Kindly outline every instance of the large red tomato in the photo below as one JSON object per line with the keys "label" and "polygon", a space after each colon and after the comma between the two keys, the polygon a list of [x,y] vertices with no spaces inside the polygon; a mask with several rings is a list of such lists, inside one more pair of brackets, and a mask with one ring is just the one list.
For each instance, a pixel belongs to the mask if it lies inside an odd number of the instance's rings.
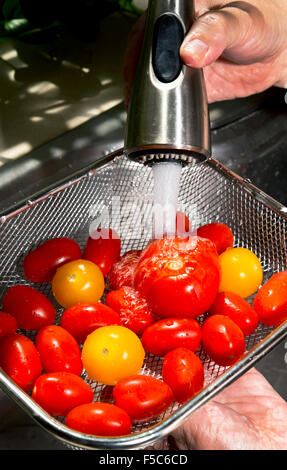
{"label": "large red tomato", "polygon": [[52,304],[46,296],[32,287],[24,285],[17,285],[11,287],[4,296],[3,301],[3,310],[8,313],[9,313],[15,317],[18,323],[19,328],[30,330],[38,330],[41,328],[54,322],[56,313]]}
{"label": "large red tomato", "polygon": [[32,398],[46,411],[52,415],[57,416],[64,416],[73,408],[82,404],[92,402],[94,397],[93,391],[90,385],[85,382],[82,378],[72,373],[66,372],[57,372],[53,373],[44,374],[38,377],[34,385],[32,393]]}
{"label": "large red tomato", "polygon": [[183,403],[190,399],[203,388],[204,382],[204,371],[202,363],[198,356],[189,349],[182,347],[174,349],[165,355],[162,370],[162,378],[171,388],[177,401]]}
{"label": "large red tomato", "polygon": [[121,323],[119,314],[109,307],[99,302],[97,303],[80,303],[73,306],[64,311],[61,320],[61,326],[72,334],[79,343],[83,343],[88,335],[93,331],[100,327],[111,325],[120,325]]}
{"label": "large red tomato", "polygon": [[66,417],[66,425],[71,428],[82,433],[100,436],[116,436],[127,435],[131,433],[131,420],[127,413],[122,409],[112,404],[108,403],[95,402],[77,406],[68,413]]}
{"label": "large red tomato", "polygon": [[145,375],[134,375],[119,381],[113,390],[113,395],[115,404],[126,411],[130,417],[132,421],[144,421],[155,418],[168,409],[174,399],[174,396],[172,391],[168,384],[154,377]]}
{"label": "large red tomato", "polygon": [[275,274],[260,288],[254,300],[253,306],[259,316],[260,321],[267,326],[277,326],[284,321],[287,320],[287,271],[283,271]]}
{"label": "large red tomato", "polygon": [[44,371],[48,373],[53,372],[70,372],[80,376],[83,368],[81,357],[81,351],[79,345],[74,337],[70,333],[60,326],[56,325],[50,325],[41,329],[36,335],[35,342],[37,348],[39,352]]}
{"label": "large red tomato", "polygon": [[35,381],[42,372],[42,367],[40,357],[38,352],[32,341],[27,337],[21,334],[13,333],[15,334],[9,334],[3,337],[0,342],[0,365],[6,374],[22,389],[27,392],[32,390]]}
{"label": "large red tomato", "polygon": [[189,318],[167,318],[158,321],[147,327],[143,333],[142,338],[142,343],[145,351],[157,356],[163,356],[170,351],[181,346],[189,349],[195,351],[199,348],[201,341],[201,330],[200,325],[195,319]]}
{"label": "large red tomato", "polygon": [[161,317],[196,317],[208,310],[218,293],[220,278],[219,258],[214,244],[209,240],[193,236],[188,238],[167,238],[153,241],[144,251],[136,268],[134,281],[135,287],[146,296],[154,313]]}
{"label": "large red tomato", "polygon": [[81,258],[82,254],[79,245],[74,240],[64,237],[47,240],[33,251],[32,251],[25,256],[23,265],[25,277],[31,281],[37,283],[48,282],[52,280],[57,268],[66,263]]}
{"label": "large red tomato", "polygon": [[83,253],[83,258],[87,260],[91,261],[97,265],[101,270],[104,276],[108,274],[114,264],[120,256],[121,246],[121,241],[119,236],[114,230],[106,228],[102,228],[94,231],[92,235],[88,239],[85,247]]}

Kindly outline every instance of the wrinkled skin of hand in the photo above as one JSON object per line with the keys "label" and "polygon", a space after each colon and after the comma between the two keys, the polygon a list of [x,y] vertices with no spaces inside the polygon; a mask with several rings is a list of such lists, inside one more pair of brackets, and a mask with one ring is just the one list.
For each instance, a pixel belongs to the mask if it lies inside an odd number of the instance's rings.
{"label": "wrinkled skin of hand", "polygon": [[[183,61],[186,65],[197,68],[204,68],[204,72],[208,97],[208,101],[212,102],[244,97],[261,92],[272,86],[287,87],[287,3],[280,0],[272,0],[264,1],[260,0],[238,1],[195,0],[196,14],[196,20],[183,42],[180,53]],[[126,100],[128,101],[143,37],[145,24],[145,14],[138,21],[131,32],[126,53],[125,64]],[[198,48],[193,47],[194,43]]]}
{"label": "wrinkled skin of hand", "polygon": [[274,390],[262,375],[253,368],[224,391],[214,400],[198,411],[182,428],[175,432],[174,436],[180,448],[191,448],[210,449],[269,450],[287,449],[287,404]]}
{"label": "wrinkled skin of hand", "polygon": [[[180,450],[287,450],[287,404],[283,399],[257,370],[253,368],[231,385],[191,415],[172,435],[176,448]],[[163,444],[159,443],[154,447],[158,450],[162,448]]]}

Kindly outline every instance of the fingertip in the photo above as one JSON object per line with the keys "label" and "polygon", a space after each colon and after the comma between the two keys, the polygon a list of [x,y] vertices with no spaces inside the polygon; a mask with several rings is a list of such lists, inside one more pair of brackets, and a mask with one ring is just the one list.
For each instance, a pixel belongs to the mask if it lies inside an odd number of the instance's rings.
{"label": "fingertip", "polygon": [[186,65],[198,68],[200,68],[204,66],[209,49],[209,45],[205,42],[197,38],[190,40],[186,40],[182,45],[180,50],[180,54],[183,61]]}
{"label": "fingertip", "polygon": [[186,65],[191,67],[198,68],[202,68],[209,65],[217,60],[221,56],[224,51],[225,43],[220,41],[210,44],[206,41],[199,38],[192,38],[194,39],[185,40],[181,47],[180,54],[183,61]]}

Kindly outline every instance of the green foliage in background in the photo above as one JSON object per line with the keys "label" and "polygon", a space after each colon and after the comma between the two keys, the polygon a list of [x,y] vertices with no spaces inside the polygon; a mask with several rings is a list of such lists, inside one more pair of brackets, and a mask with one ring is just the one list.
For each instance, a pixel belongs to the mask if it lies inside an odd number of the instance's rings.
{"label": "green foliage in background", "polygon": [[135,7],[133,1],[131,0],[118,0],[118,3],[120,7],[124,10],[131,12],[131,13],[140,14],[142,13],[142,11]]}
{"label": "green foliage in background", "polygon": [[15,37],[24,41],[39,42],[51,39],[57,34],[57,30],[64,27],[74,34],[79,39],[85,41],[94,41],[98,36],[99,26],[101,19],[114,12],[119,11],[126,11],[136,15],[141,13],[133,4],[132,0],[0,0],[0,39]]}

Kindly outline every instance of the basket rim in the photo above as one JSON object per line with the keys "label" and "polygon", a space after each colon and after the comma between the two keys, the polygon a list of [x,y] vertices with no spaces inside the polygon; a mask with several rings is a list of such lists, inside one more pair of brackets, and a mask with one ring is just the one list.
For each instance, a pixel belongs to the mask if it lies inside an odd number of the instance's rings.
{"label": "basket rim", "polygon": [[287,337],[287,321],[275,329],[262,341],[255,346],[247,353],[235,364],[226,370],[194,397],[163,420],[147,429],[127,436],[113,437],[101,437],[92,435],[84,434],[69,428],[43,410],[28,394],[23,391],[0,369],[0,388],[11,398],[43,428],[57,438],[71,445],[77,446],[86,449],[131,450],[143,448],[156,442],[165,437],[172,431],[186,420],[193,413],[250,369],[260,360]]}
{"label": "basket rim", "polygon": [[[80,433],[69,428],[64,424],[44,411],[28,394],[23,391],[0,369],[0,388],[11,398],[42,427],[57,438],[71,445],[86,449],[96,449],[129,450],[143,448],[163,438],[187,419],[190,415],[247,371],[277,345],[287,337],[287,321],[273,330],[266,338],[251,349],[234,365],[226,370],[221,374],[194,397],[185,404],[181,406],[170,415],[149,428],[127,436],[115,437],[99,437]],[[67,181],[60,182],[52,188],[48,188],[46,192],[37,195],[32,199],[21,204],[10,212],[0,214],[2,224],[39,203],[65,189],[97,173],[99,169],[111,164],[118,157],[126,157],[122,148],[99,159],[91,166],[84,168]],[[210,157],[204,164],[209,166],[236,184],[241,186],[254,198],[287,220],[287,208],[256,187],[249,181],[237,175],[215,159]]]}
{"label": "basket rim", "polygon": [[[0,212],[0,220],[2,223],[14,216],[36,204],[78,182],[87,178],[105,166],[113,162],[116,158],[123,157],[128,158],[123,147],[113,152],[99,158],[91,165],[87,166],[76,172],[68,178],[59,181],[53,185],[46,188],[42,191],[31,196],[28,200],[26,199],[20,201],[14,206]],[[252,197],[277,213],[282,217],[287,220],[287,207],[275,199],[270,196],[252,183],[249,179],[244,178],[228,168],[216,159],[211,157],[201,164],[210,166],[216,171],[224,176],[236,184],[240,184]]]}

